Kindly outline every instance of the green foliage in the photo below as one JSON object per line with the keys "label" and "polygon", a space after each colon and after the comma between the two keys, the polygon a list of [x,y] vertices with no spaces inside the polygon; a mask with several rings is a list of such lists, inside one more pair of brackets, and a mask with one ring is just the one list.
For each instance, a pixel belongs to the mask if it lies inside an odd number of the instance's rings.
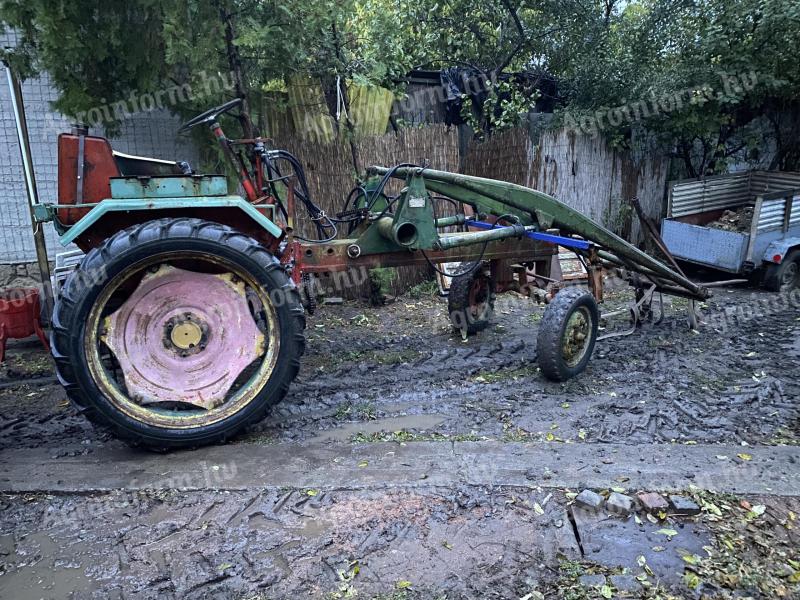
{"label": "green foliage", "polygon": [[[301,3],[284,0],[184,0],[176,3],[151,0],[0,0],[0,25],[20,32],[18,48],[2,54],[24,77],[46,68],[61,93],[55,107],[72,118],[94,107],[178,85],[203,86],[209,75],[239,73],[236,87],[169,104],[171,111],[189,115],[241,92],[247,96],[256,119],[262,102],[294,74],[306,74],[322,82],[329,108],[336,109],[335,81],[383,85],[401,93],[405,74],[414,67],[441,68],[457,65],[471,67],[491,82],[479,108],[465,101],[465,112],[476,130],[483,132],[517,125],[537,97],[532,92],[497,78],[508,72],[548,73],[560,82],[555,102],[563,107],[558,121],[591,133],[603,133],[618,147],[628,144],[631,128],[639,124],[656,135],[659,142],[683,162],[690,176],[724,171],[732,160],[759,160],[767,137],[777,149],[771,168],[800,168],[800,55],[800,3],[793,0],[547,0],[535,3],[519,0],[420,0],[411,4],[397,0],[311,0]],[[226,28],[233,29],[227,45]]]}

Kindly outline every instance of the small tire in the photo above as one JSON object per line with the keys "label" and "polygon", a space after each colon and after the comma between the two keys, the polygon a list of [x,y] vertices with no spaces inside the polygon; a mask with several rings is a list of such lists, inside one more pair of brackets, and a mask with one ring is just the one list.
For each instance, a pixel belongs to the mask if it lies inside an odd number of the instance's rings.
{"label": "small tire", "polygon": [[766,290],[774,292],[785,292],[790,291],[800,286],[800,249],[795,249],[788,252],[780,264],[770,264],[766,269],[763,286]]}
{"label": "small tire", "polygon": [[496,295],[494,281],[482,266],[472,271],[453,277],[448,294],[448,310],[451,322],[455,329],[471,334],[475,334],[485,329],[490,325],[493,315]]}
{"label": "small tire", "polygon": [[[52,321],[51,345],[58,377],[74,406],[95,425],[134,446],[141,446],[158,451],[223,442],[266,416],[271,407],[283,398],[296,375],[305,346],[304,334],[305,318],[298,292],[277,259],[255,240],[224,225],[192,218],[156,220],[133,226],[116,234],[88,253],[80,265],[67,279],[56,304]],[[146,410],[133,416],[104,388],[105,382],[94,377],[90,365],[95,365],[88,340],[95,341],[95,335],[86,324],[95,306],[107,289],[112,289],[114,280],[150,260],[168,260],[177,253],[213,256],[247,275],[254,283],[282,300],[274,303],[275,333],[279,342],[274,365],[246,402],[209,419],[201,418],[181,427],[146,418]]]}
{"label": "small tire", "polygon": [[[584,371],[591,357],[597,338],[599,315],[597,304],[592,294],[584,288],[573,287],[559,291],[548,306],[542,319],[537,339],[537,352],[538,362],[544,376],[550,380],[560,382],[568,380]],[[574,330],[573,339],[580,337],[581,347],[570,348],[570,352],[565,353],[565,338],[568,326]]]}

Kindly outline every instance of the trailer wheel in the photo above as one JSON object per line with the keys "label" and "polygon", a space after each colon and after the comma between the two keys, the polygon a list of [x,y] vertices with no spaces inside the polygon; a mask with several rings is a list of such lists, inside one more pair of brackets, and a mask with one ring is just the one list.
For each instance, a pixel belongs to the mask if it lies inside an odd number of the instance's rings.
{"label": "trailer wheel", "polygon": [[597,337],[599,314],[598,307],[592,294],[584,288],[573,287],[560,290],[547,307],[541,322],[537,340],[538,363],[545,377],[554,381],[565,381],[581,373],[586,367],[591,356]]}
{"label": "trailer wheel", "polygon": [[304,314],[297,291],[275,257],[255,240],[224,225],[190,218],[156,220],[122,230],[88,253],[76,271],[71,274],[61,292],[53,316],[52,348],[58,375],[75,407],[93,422],[132,444],[158,450],[197,446],[224,441],[265,416],[272,405],[281,400],[298,371],[304,347]]}
{"label": "trailer wheel", "polygon": [[764,280],[764,285],[765,289],[775,292],[785,292],[790,291],[800,286],[800,250],[796,249],[788,252],[780,265],[771,264],[767,267]]}
{"label": "trailer wheel", "polygon": [[494,282],[482,266],[469,272],[453,277],[448,294],[448,312],[454,328],[468,334],[474,334],[485,329],[489,326],[494,312],[495,294]]}

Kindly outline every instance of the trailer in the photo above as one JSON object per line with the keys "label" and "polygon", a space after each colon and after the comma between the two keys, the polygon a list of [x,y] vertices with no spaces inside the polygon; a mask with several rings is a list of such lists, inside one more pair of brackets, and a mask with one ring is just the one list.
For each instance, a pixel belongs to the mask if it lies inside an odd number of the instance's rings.
{"label": "trailer", "polygon": [[[749,171],[699,179],[684,180],[672,182],[669,187],[667,218],[662,221],[662,237],[669,251],[679,260],[729,273],[748,277],[772,291],[792,289],[800,283],[800,172],[781,172]],[[743,221],[726,228],[724,217],[731,214],[744,215]]]}
{"label": "trailer", "polygon": [[[566,287],[552,297],[537,332],[537,360],[544,377],[561,382],[584,372],[597,340],[605,269],[615,269],[636,289],[629,312],[635,321],[648,314],[655,294],[666,293],[702,301],[710,291],[551,196],[519,185],[407,164],[369,167],[336,215],[326,214],[312,199],[301,162],[287,151],[271,147],[268,138],[230,139],[222,129],[223,115],[241,107],[238,98],[195,117],[181,129],[207,125],[237,175],[242,195],[232,193],[224,176],[197,174],[185,163],[115,153],[108,142],[81,129],[59,136],[58,202],[35,206],[36,220],[55,224],[64,245],[75,243],[87,254],[61,286],[52,319],[51,347],[59,378],[76,408],[93,422],[130,443],[160,450],[221,442],[264,417],[284,395],[298,371],[305,344],[305,313],[313,308],[313,296],[302,293],[308,278],[376,267],[460,263],[465,266],[453,276],[447,305],[453,327],[465,335],[478,333],[490,323],[496,293],[512,290],[531,295],[550,281],[550,266],[559,246],[572,249],[588,273],[588,287]],[[297,217],[304,213],[312,233],[299,231]]]}

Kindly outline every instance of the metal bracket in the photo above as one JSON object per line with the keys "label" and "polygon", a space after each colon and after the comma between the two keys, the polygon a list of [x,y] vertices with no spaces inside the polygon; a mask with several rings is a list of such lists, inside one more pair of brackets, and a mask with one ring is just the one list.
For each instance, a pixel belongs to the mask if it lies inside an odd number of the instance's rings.
{"label": "metal bracket", "polygon": [[[628,331],[608,333],[598,337],[598,341],[612,338],[628,336],[634,333],[641,321],[641,310],[643,306],[652,304],[653,296],[657,286],[653,284],[644,292],[639,300],[631,303],[628,307],[600,315],[603,320],[611,317],[630,312],[632,316],[632,326]],[[663,300],[660,304],[660,315],[657,322],[663,321],[664,313]]]}
{"label": "metal bracket", "polygon": [[79,205],[83,204],[84,196],[85,157],[85,143],[86,137],[82,130],[78,136],[77,176],[77,184],[75,204]]}

